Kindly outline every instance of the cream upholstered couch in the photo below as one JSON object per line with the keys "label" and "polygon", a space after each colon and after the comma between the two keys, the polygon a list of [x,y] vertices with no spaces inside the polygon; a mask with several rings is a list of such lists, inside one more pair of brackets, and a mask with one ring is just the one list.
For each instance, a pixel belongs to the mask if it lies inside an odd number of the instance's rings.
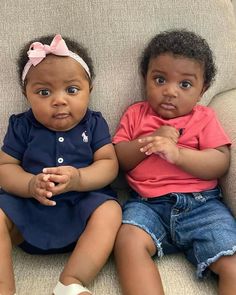
{"label": "cream upholstered couch", "polygon": [[[65,36],[69,36],[83,42],[89,49],[94,61],[97,76],[95,82],[91,102],[91,107],[102,112],[107,120],[113,133],[120,117],[125,108],[135,101],[143,98],[142,82],[138,72],[138,57],[145,44],[152,36],[160,31],[172,28],[186,28],[197,32],[207,39],[215,54],[218,68],[218,74],[214,84],[204,97],[202,103],[215,108],[223,125],[233,140],[231,166],[229,172],[221,181],[225,195],[225,201],[236,216],[236,150],[235,146],[236,136],[236,26],[232,4],[230,0],[120,0],[40,0],[1,0],[0,38],[1,42],[0,61],[0,138],[1,142],[6,129],[8,117],[11,113],[17,113],[27,109],[27,104],[21,93],[17,80],[15,61],[21,44],[40,35],[50,33],[60,33]],[[59,274],[66,260],[69,255],[31,256],[14,247],[13,257],[18,295],[37,295],[50,294],[58,279]],[[192,295],[212,295],[217,293],[215,278],[199,282],[196,278],[194,268],[185,260],[183,255],[179,254],[165,257],[159,261],[155,260],[159,267],[164,284],[164,288],[167,295],[187,294]],[[112,255],[104,268],[95,280],[89,287],[95,295],[116,295],[121,294],[114,265],[114,260]],[[126,188],[121,181],[116,181],[114,187],[119,189],[121,195],[125,195]]]}

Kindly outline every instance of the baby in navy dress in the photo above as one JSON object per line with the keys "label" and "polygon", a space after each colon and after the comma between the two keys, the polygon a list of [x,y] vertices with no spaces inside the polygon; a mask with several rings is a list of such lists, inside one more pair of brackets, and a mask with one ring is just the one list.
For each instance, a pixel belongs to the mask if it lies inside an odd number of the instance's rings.
{"label": "baby in navy dress", "polygon": [[62,295],[92,294],[87,288],[83,287],[95,277],[106,261],[112,249],[116,235],[121,223],[121,210],[115,195],[108,186],[116,177],[118,170],[118,164],[110,136],[108,126],[100,112],[91,111],[88,107],[94,74],[92,61],[84,47],[70,39],[57,35],[42,37],[36,41],[30,42],[22,49],[18,62],[19,74],[23,92],[27,99],[30,106],[28,111],[10,117],[8,129],[0,154],[0,185],[2,189],[0,193],[0,294],[5,295],[16,293],[11,256],[12,243],[18,245],[25,251],[32,254],[60,253],[69,251],[73,251],[61,275],[58,283],[53,292],[56,295]]}

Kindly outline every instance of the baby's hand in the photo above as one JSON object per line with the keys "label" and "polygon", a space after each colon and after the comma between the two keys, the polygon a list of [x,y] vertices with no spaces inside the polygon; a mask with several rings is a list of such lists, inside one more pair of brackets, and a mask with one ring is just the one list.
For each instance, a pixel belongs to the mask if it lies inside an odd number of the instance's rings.
{"label": "baby's hand", "polygon": [[52,187],[56,186],[55,185],[53,182],[49,181],[49,175],[48,175],[41,173],[40,174],[33,176],[29,182],[28,187],[29,192],[30,196],[36,199],[42,204],[48,206],[52,206],[56,205],[56,202],[49,199],[53,196],[53,195],[51,191]]}
{"label": "baby's hand", "polygon": [[142,152],[149,156],[149,155],[153,154],[153,153],[158,155],[170,163],[175,164],[177,161],[179,157],[179,149],[175,143],[170,139],[165,137],[155,136],[149,136],[139,139],[140,144],[141,143],[147,143],[139,150]]}
{"label": "baby's hand", "polygon": [[161,126],[155,131],[150,135],[152,136],[156,136],[165,137],[170,139],[175,143],[177,143],[180,135],[179,131],[175,128],[171,126],[166,125],[162,125],[164,126]]}
{"label": "baby's hand", "polygon": [[77,186],[78,186],[79,176],[79,170],[71,166],[61,166],[57,167],[52,167],[44,168],[42,172],[49,176],[49,181],[55,184],[54,186],[50,187],[50,191],[52,195],[56,195],[70,191],[76,190]]}

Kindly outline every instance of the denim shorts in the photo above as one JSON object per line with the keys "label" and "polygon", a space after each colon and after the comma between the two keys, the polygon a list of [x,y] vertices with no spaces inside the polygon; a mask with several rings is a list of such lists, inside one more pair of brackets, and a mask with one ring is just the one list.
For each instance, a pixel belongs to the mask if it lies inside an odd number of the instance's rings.
{"label": "denim shorts", "polygon": [[142,198],[136,194],[124,204],[123,211],[123,223],[137,226],[147,232],[152,238],[156,246],[157,250],[156,254],[160,257],[166,254],[180,252],[184,252],[188,260],[197,267],[197,274],[200,279],[205,275],[209,265],[214,262],[222,256],[233,255],[236,251],[236,222],[230,211],[222,202],[220,190],[217,188],[198,193],[173,193],[154,198]]}

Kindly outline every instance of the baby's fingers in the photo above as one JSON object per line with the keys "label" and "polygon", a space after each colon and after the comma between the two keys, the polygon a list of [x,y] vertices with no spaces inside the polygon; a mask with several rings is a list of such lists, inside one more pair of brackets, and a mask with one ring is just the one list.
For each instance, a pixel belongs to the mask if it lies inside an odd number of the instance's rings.
{"label": "baby's fingers", "polygon": [[148,143],[153,142],[154,138],[155,137],[149,136],[141,138],[138,139],[139,144],[140,143]]}
{"label": "baby's fingers", "polygon": [[69,179],[68,175],[54,175],[54,174],[50,176],[50,182],[53,183],[60,184],[58,183],[64,184],[68,182],[69,180]]}
{"label": "baby's fingers", "polygon": [[37,196],[37,200],[42,204],[46,206],[55,206],[56,204],[56,202],[44,197],[40,197],[42,196],[38,197]]}
{"label": "baby's fingers", "polygon": [[52,206],[56,205],[56,202],[49,199],[53,196],[52,192],[46,190],[42,188],[38,188],[35,190],[35,194],[32,196],[42,204],[48,206]]}
{"label": "baby's fingers", "polygon": [[145,155],[150,155],[154,152],[153,145],[152,143],[149,144],[141,148],[140,149],[141,152],[147,154]]}
{"label": "baby's fingers", "polygon": [[153,153],[153,142],[154,138],[152,137],[146,137],[144,138],[140,138],[138,141],[141,143],[147,143],[147,145],[145,145],[142,147],[140,149],[141,152],[147,154],[145,155],[149,155]]}

